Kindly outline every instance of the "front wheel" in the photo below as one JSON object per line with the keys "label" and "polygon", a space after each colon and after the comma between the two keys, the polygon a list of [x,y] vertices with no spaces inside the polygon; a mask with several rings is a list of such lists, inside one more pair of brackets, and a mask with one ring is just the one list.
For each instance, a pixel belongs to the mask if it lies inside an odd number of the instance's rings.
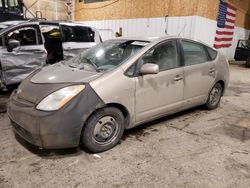
{"label": "front wheel", "polygon": [[216,83],[211,90],[208,97],[207,101],[205,105],[207,109],[211,110],[217,108],[220,102],[221,96],[222,98],[223,89],[221,84],[220,83]]}
{"label": "front wheel", "polygon": [[124,117],[122,113],[119,109],[112,107],[107,107],[96,111],[88,120],[84,126],[83,129],[81,140],[83,145],[91,152],[102,152],[112,148],[113,147],[119,142],[124,132]]}

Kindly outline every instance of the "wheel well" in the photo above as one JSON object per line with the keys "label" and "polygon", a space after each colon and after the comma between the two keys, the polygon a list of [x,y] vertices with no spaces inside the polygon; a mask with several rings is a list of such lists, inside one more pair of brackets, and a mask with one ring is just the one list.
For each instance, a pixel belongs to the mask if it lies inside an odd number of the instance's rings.
{"label": "wheel well", "polygon": [[106,104],[106,106],[104,108],[108,106],[110,107],[114,107],[119,109],[123,113],[125,120],[125,129],[129,126],[130,118],[129,112],[128,112],[127,108],[120,104],[116,103],[108,103],[110,104]]}
{"label": "wheel well", "polygon": [[123,105],[116,103],[107,103],[109,104],[104,104],[106,105],[102,107],[97,109],[90,114],[86,119],[85,122],[97,111],[103,108],[110,107],[114,107],[120,110],[124,116],[125,120],[125,129],[128,128],[130,120],[130,116],[128,110]]}
{"label": "wheel well", "polygon": [[220,83],[222,87],[223,92],[224,94],[224,88],[225,84],[224,81],[220,80],[216,83]]}

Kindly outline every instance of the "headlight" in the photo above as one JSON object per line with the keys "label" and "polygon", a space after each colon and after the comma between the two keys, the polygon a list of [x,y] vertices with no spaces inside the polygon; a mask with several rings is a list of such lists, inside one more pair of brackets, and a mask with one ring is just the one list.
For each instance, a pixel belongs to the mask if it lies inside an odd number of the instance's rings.
{"label": "headlight", "polygon": [[47,111],[54,111],[59,109],[62,107],[75,96],[85,88],[85,86],[83,85],[72,85],[74,86],[69,86],[56,91],[53,93],[44,98],[37,106],[36,108],[40,110]]}

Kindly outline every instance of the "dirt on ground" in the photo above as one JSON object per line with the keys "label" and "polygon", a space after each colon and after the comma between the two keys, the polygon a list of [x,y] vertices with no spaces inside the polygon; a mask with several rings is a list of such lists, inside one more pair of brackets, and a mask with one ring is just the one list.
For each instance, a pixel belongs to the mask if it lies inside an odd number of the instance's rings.
{"label": "dirt on ground", "polygon": [[96,155],[87,153],[84,149],[78,148],[63,150],[48,150],[42,151],[19,138],[14,136],[6,113],[0,113],[0,187],[6,188],[11,187],[27,188],[32,187],[85,187],[89,188],[100,187],[104,188],[117,187],[146,187],[150,188],[169,187],[209,187],[214,188],[243,187],[250,188],[250,70],[241,65],[234,64],[230,65],[231,78],[230,85],[225,95],[222,99],[220,107],[216,110],[208,111],[202,107],[198,107],[145,124],[126,132],[121,143],[111,150]]}

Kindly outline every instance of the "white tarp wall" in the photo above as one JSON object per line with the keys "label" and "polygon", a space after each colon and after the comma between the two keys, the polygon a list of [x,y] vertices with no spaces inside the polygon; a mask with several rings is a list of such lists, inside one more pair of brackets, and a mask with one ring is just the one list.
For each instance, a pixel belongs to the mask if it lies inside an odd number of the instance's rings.
{"label": "white tarp wall", "polygon": [[[196,16],[196,24],[194,38],[198,40],[200,40],[213,47],[215,34],[217,27],[217,22],[213,20],[208,19],[203,17]],[[235,27],[232,45],[230,48],[223,48],[219,50],[223,53],[223,54],[227,56],[228,59],[233,59],[238,40],[240,39],[244,39],[244,40],[249,38],[250,31],[243,28],[237,27]]]}
{"label": "white tarp wall", "polygon": [[[166,32],[172,35],[178,35],[191,38],[202,41],[211,46],[213,46],[215,35],[217,22],[203,17],[197,16],[185,16],[183,17],[168,17],[166,20],[165,17],[153,18],[130,19],[112,20],[91,21],[87,21],[81,22],[87,25],[92,26],[99,29],[101,35],[103,40],[111,39],[115,37],[115,33],[118,32],[120,27],[122,28],[123,36],[160,36],[165,35]],[[222,49],[221,50],[229,59],[233,59],[235,50],[237,43],[238,39],[248,39],[250,31],[242,28],[237,27],[235,28],[233,44],[230,48]]]}

